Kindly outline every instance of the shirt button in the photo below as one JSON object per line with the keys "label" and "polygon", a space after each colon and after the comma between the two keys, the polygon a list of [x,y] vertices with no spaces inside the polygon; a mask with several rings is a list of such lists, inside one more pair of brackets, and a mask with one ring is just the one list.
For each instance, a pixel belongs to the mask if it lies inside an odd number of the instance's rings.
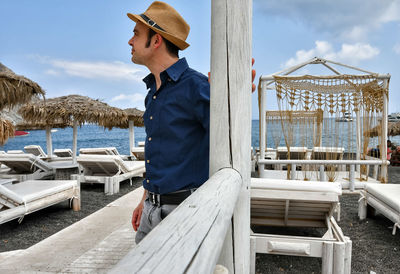
{"label": "shirt button", "polygon": [[153,97],[154,101],[156,98],[155,94]]}
{"label": "shirt button", "polygon": [[171,78],[166,79],[170,82],[171,80]]}
{"label": "shirt button", "polygon": [[150,137],[147,139],[150,141],[153,139]]}
{"label": "shirt button", "polygon": [[150,120],[154,119],[153,118],[153,116],[150,116]]}
{"label": "shirt button", "polygon": [[150,180],[148,179],[145,181],[148,183],[150,183]]}
{"label": "shirt button", "polygon": [[147,163],[150,163],[150,160],[147,160]]}

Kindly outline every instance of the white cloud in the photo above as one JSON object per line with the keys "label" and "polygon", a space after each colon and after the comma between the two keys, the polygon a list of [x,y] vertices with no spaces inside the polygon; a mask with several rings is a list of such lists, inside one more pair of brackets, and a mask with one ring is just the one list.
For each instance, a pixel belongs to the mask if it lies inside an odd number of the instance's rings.
{"label": "white cloud", "polygon": [[394,52],[399,55],[400,55],[400,43],[396,43],[394,47],[393,48]]}
{"label": "white cloud", "polygon": [[66,74],[72,76],[83,78],[92,79],[126,80],[131,80],[140,82],[145,75],[145,72],[133,65],[124,63],[119,61],[110,62],[98,61],[94,62],[84,61],[74,61],[59,59],[53,59],[53,58],[35,55],[33,58],[45,64],[48,64],[52,67],[46,71],[47,74],[54,75],[59,75]]}
{"label": "white cloud", "polygon": [[132,94],[120,94],[116,96],[111,99],[111,102],[120,101],[127,101],[131,103],[135,104],[139,102],[143,103],[145,97],[143,94],[139,93],[136,93]]}
{"label": "white cloud", "polygon": [[300,22],[320,32],[325,32],[333,36],[352,41],[359,41],[368,37],[370,31],[378,29],[385,23],[394,22],[400,22],[400,0],[367,0],[338,0],[334,1],[330,0],[267,0],[255,0],[255,11],[259,10],[271,16],[283,17],[296,22]]}
{"label": "white cloud", "polygon": [[363,60],[371,59],[376,56],[380,53],[379,49],[372,46],[368,44],[359,43],[351,44],[342,44],[341,49],[335,52],[334,48],[329,42],[323,41],[315,41],[315,48],[308,50],[300,50],[296,52],[296,56],[286,61],[283,67],[288,67],[293,66],[306,61],[314,57],[319,57],[334,61],[343,61],[350,64],[356,64]]}

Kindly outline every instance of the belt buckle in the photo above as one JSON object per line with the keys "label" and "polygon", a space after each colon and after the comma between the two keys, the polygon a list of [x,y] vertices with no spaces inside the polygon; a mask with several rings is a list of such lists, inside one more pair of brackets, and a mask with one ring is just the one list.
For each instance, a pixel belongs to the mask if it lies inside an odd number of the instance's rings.
{"label": "belt buckle", "polygon": [[150,201],[153,205],[157,206],[159,205],[159,201],[158,200],[160,199],[156,199],[160,196],[157,194],[153,193],[149,193],[150,195]]}

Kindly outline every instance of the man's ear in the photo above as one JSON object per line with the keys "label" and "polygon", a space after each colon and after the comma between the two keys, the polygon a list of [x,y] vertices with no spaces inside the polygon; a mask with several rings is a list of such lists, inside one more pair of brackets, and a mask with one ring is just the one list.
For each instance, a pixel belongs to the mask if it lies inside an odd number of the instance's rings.
{"label": "man's ear", "polygon": [[160,34],[156,33],[153,38],[154,38],[154,48],[156,48],[160,47],[163,42],[163,38]]}

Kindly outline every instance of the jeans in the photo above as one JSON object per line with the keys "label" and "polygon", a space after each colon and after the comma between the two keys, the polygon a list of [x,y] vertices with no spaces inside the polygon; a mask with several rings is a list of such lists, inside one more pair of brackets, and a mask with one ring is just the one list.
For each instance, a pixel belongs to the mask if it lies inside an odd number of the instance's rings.
{"label": "jeans", "polygon": [[135,241],[137,245],[153,228],[157,225],[170,213],[179,205],[170,205],[166,204],[161,206],[162,207],[155,206],[151,203],[148,198],[144,201],[144,205],[141,218],[139,227],[136,234]]}

